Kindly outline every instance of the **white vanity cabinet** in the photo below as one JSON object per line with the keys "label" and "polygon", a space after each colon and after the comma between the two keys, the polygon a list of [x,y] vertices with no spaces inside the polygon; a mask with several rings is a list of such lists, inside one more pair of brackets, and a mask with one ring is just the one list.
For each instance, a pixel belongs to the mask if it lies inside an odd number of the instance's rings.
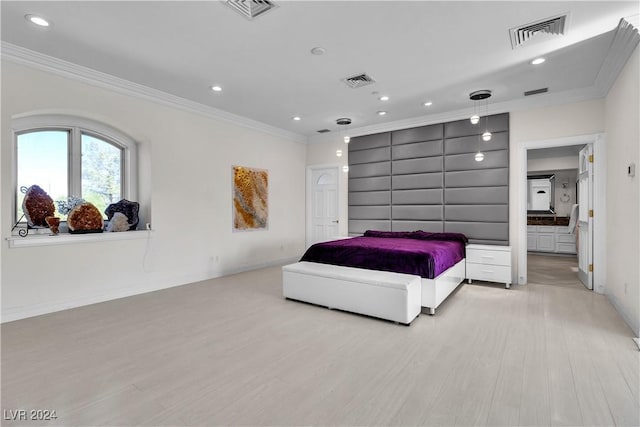
{"label": "white vanity cabinet", "polygon": [[527,247],[528,251],[553,253],[576,254],[576,238],[575,234],[570,234],[567,226],[551,226],[527,225]]}
{"label": "white vanity cabinet", "polygon": [[511,247],[507,246],[468,244],[466,247],[466,275],[469,284],[474,280],[478,280],[502,283],[505,283],[506,288],[509,288],[512,282],[511,277]]}

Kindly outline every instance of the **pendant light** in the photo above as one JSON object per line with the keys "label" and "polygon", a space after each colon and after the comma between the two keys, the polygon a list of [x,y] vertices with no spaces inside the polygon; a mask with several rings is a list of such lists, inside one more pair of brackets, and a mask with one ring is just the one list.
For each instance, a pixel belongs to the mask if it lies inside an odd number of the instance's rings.
{"label": "pendant light", "polygon": [[350,137],[347,133],[347,126],[352,122],[350,118],[340,118],[336,120],[336,124],[339,125],[346,127],[343,129],[345,129],[343,133],[344,134],[343,138],[344,142],[348,144],[350,141]]}
{"label": "pendant light", "polygon": [[478,90],[469,94],[469,98],[474,102],[474,114],[470,118],[470,122],[475,125],[480,122],[480,117],[477,111],[477,102],[486,99],[490,97],[492,93],[490,90]]}

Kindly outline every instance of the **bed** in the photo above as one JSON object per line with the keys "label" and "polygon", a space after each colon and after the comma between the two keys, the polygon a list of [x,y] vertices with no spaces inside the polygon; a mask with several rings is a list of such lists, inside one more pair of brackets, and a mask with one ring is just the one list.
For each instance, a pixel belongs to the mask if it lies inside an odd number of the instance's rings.
{"label": "bed", "polygon": [[[363,282],[376,270],[420,277],[420,305],[429,309],[430,314],[435,314],[435,310],[456,288],[465,278],[465,246],[468,238],[458,233],[431,233],[422,231],[404,232],[392,232],[369,230],[363,236],[320,243],[311,246],[302,257],[298,267],[302,265],[324,264],[324,271],[334,270],[338,276],[347,269],[350,277],[360,276]],[[318,301],[305,298],[308,293],[297,291],[294,299],[315,303]],[[321,289],[309,289],[308,295],[318,295]],[[316,276],[312,282],[315,287],[323,286]],[[298,274],[295,280],[304,282],[304,275]],[[332,300],[323,299],[321,304],[329,306]],[[332,299],[340,299],[338,295]]]}

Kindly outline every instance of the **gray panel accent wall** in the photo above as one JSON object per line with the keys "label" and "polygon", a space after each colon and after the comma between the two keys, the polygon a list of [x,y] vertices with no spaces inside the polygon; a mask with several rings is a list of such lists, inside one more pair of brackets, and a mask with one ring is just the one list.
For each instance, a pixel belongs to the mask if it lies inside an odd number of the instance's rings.
{"label": "gray panel accent wall", "polygon": [[[482,117],[479,125],[472,125],[468,119],[451,122],[352,138],[349,148],[349,235],[361,234],[368,229],[401,231],[422,230],[434,232],[450,231],[465,233],[472,243],[508,244],[509,180],[509,114],[500,114],[488,117],[488,128],[492,135],[492,141],[482,141],[481,134],[487,129],[486,118]],[[476,162],[474,156],[479,150],[484,153],[484,161]]]}

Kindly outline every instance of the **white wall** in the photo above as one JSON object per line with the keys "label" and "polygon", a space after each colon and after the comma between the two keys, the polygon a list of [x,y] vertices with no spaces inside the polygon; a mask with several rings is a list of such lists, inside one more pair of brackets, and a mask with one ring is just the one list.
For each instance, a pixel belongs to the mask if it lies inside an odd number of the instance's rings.
{"label": "white wall", "polygon": [[[306,145],[255,130],[77,82],[3,60],[2,67],[1,219],[2,239],[1,261],[2,295],[2,317],[4,321],[50,311],[183,284],[298,258],[304,249],[305,225],[304,212]],[[140,171],[140,201],[144,206],[142,222],[151,222],[154,229],[151,239],[110,241],[44,247],[10,248],[5,240],[11,227],[12,174],[11,155],[12,149],[11,118],[21,114],[45,111],[80,115],[106,123],[126,133],[139,143]],[[269,170],[269,228],[265,231],[232,233],[231,188],[231,165],[265,168]]]}
{"label": "white wall", "polygon": [[[606,99],[606,125],[608,152],[607,158],[608,164],[607,188],[608,206],[607,217],[608,253],[607,272],[607,295],[634,331],[636,336],[640,335],[640,262],[640,187],[639,183],[640,151],[640,92],[639,88],[640,72],[639,48],[636,48],[617,80],[612,87]],[[635,162],[637,170],[635,178],[627,176],[627,166]]]}

